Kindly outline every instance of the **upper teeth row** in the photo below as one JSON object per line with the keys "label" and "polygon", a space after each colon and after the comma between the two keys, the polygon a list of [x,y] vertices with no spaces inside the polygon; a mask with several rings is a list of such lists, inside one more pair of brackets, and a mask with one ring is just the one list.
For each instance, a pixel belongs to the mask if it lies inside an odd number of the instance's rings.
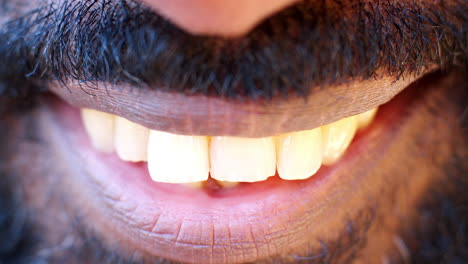
{"label": "upper teeth row", "polygon": [[82,109],[82,116],[86,130],[95,148],[101,151],[108,152],[116,151],[117,155],[123,160],[136,162],[141,161],[147,161],[150,175],[154,181],[170,183],[187,183],[204,181],[208,179],[209,175],[216,180],[230,182],[251,182],[262,181],[275,174],[277,170],[280,177],[288,180],[305,179],[315,174],[322,164],[329,165],[337,161],[343,154],[352,140],[357,130],[366,126],[371,122],[377,110],[376,108],[367,112],[346,118],[330,124],[311,130],[288,133],[277,136],[262,138],[248,138],[221,136],[192,136],[178,135],[149,129],[121,117],[89,109]]}

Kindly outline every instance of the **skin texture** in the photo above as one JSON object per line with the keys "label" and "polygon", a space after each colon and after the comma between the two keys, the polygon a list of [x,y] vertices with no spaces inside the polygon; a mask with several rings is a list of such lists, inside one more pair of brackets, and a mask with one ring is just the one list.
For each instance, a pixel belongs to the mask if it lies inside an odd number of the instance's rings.
{"label": "skin texture", "polygon": [[247,35],[239,39],[193,36],[172,25],[150,9],[133,1],[104,3],[100,1],[62,1],[51,6],[41,0],[37,0],[34,11],[12,9],[19,13],[4,11],[4,16],[15,18],[0,35],[3,45],[0,59],[6,63],[0,65],[0,75],[7,83],[2,88],[2,93],[16,95],[48,88],[52,81],[58,81],[65,90],[70,86],[95,89],[116,88],[129,85],[133,89],[182,93],[186,95],[200,95],[244,103],[249,100],[258,103],[262,100],[273,101],[277,98],[284,100],[295,96],[304,98],[320,89],[329,90],[351,82],[387,79],[399,80],[418,76],[436,66],[464,65],[466,50],[466,27],[462,26],[466,16],[466,6],[461,3],[395,2],[378,3],[359,0],[359,4],[340,6],[341,1],[326,1],[319,4],[312,1],[301,2],[269,18]]}
{"label": "skin texture", "polygon": [[158,11],[168,19],[180,27],[193,34],[204,35],[222,35],[228,37],[240,36],[246,33],[250,30],[262,20],[267,17],[293,3],[298,0],[254,0],[256,1],[246,0],[239,1],[233,0],[226,1],[214,0],[198,0],[189,2],[181,0],[171,1],[173,0],[144,0],[148,5]]}
{"label": "skin texture", "polygon": [[[397,81],[388,77],[377,80],[362,82],[356,81],[346,84],[328,87],[324,89],[316,89],[306,98],[291,95],[287,100],[278,97],[271,101],[260,100],[252,101],[226,101],[222,99],[194,95],[190,97],[176,93],[158,92],[135,90],[131,87],[98,85],[92,88],[75,85],[70,85],[68,91],[59,85],[51,86],[52,90],[74,106],[84,108],[93,108],[121,116],[152,129],[178,134],[225,136],[262,137],[297,131],[310,129],[337,121],[343,118],[367,111],[387,102],[419,77],[410,76]],[[115,107],[116,104],[123,107]]]}
{"label": "skin texture", "polygon": [[[181,262],[206,263],[209,253],[213,263],[455,263],[463,263],[468,257],[466,226],[468,222],[467,204],[468,146],[467,129],[466,48],[459,44],[466,40],[466,31],[454,30],[441,47],[453,47],[453,55],[441,48],[438,58],[428,48],[425,59],[406,60],[413,73],[395,82],[396,77],[383,67],[381,78],[352,80],[347,84],[329,85],[308,91],[308,98],[278,95],[270,101],[261,99],[241,101],[229,100],[219,96],[193,95],[177,91],[164,91],[136,88],[128,84],[115,87],[115,82],[105,78],[100,85],[91,82],[84,88],[75,84],[87,78],[60,78],[59,72],[43,67],[46,77],[29,79],[18,73],[18,68],[31,73],[30,63],[37,61],[5,56],[14,53],[12,49],[0,49],[1,58],[9,59],[8,67],[0,68],[1,90],[16,92],[16,96],[29,89],[35,90],[22,97],[0,96],[0,175],[5,181],[0,187],[0,236],[7,242],[0,245],[0,263],[23,263],[27,261],[47,261],[53,263],[177,263]],[[60,113],[54,105],[57,96],[78,106],[87,106],[118,114],[151,127],[179,133],[215,134],[257,136],[313,127],[364,111],[376,105],[384,103],[396,95],[399,104],[382,108],[377,120],[364,135],[358,137],[355,144],[339,166],[333,167],[331,177],[313,193],[314,199],[294,206],[297,210],[289,229],[282,229],[274,233],[269,230],[252,230],[249,237],[239,229],[241,252],[220,247],[210,251],[196,244],[170,244],[173,234],[161,229],[146,230],[142,223],[155,222],[148,215],[154,210],[144,206],[137,212],[120,195],[119,186],[100,182],[101,171],[90,165],[74,140],[73,133],[62,128]],[[167,16],[176,22],[177,16],[184,17],[186,10],[167,6],[169,2],[161,1],[153,4],[156,10],[167,9]],[[223,239],[236,233],[217,232],[217,237],[206,231],[212,245],[221,245]],[[226,118],[221,118],[205,108],[205,103],[214,105]],[[193,32],[222,34],[217,30],[195,26]],[[249,219],[232,221],[233,227],[250,224]],[[163,114],[185,102],[184,110]],[[214,229],[215,221],[203,223],[207,230]],[[204,124],[195,130],[186,124],[195,122]],[[147,202],[129,197],[129,201],[135,203]],[[53,93],[37,93],[46,87]],[[205,1],[193,1],[194,5],[202,6]],[[293,123],[295,116],[300,116],[300,122]],[[132,190],[130,183],[125,189]],[[266,12],[256,18],[272,13]]]}
{"label": "skin texture", "polygon": [[[465,182],[466,169],[461,161],[466,157],[466,134],[460,122],[463,106],[466,102],[466,92],[463,88],[464,76],[455,73],[450,75],[438,74],[431,76],[411,89],[420,89],[426,92],[413,108],[415,112],[406,117],[408,125],[393,124],[396,133],[388,136],[399,138],[384,155],[390,159],[381,159],[377,156],[365,156],[373,149],[372,144],[365,146],[370,151],[361,153],[352,163],[361,170],[374,162],[369,177],[359,175],[359,170],[351,172],[350,183],[336,182],[339,192],[349,199],[344,203],[334,199],[326,206],[333,214],[318,215],[310,224],[323,226],[302,238],[316,246],[308,250],[297,248],[295,252],[270,257],[294,262],[294,256],[306,257],[323,254],[322,262],[347,263],[352,260],[358,263],[377,262],[385,258],[399,263],[402,259],[401,250],[395,241],[401,241],[417,257],[418,247],[421,243],[417,236],[410,235],[418,232],[419,226],[412,223],[418,219],[420,206],[432,196],[428,193],[434,189],[448,197],[451,192],[452,181]],[[116,221],[110,225],[103,214],[115,201],[98,198],[103,190],[78,174],[80,170],[73,169],[78,162],[76,154],[68,157],[56,136],[64,137],[54,130],[46,110],[39,107],[33,111],[12,116],[11,112],[4,120],[10,129],[5,138],[13,138],[17,140],[6,143],[8,147],[3,160],[6,166],[5,175],[14,176],[15,188],[21,188],[23,204],[31,218],[34,232],[40,239],[28,254],[58,262],[67,259],[98,261],[110,260],[117,256],[125,256],[129,259],[155,261],[155,257],[147,257],[148,251],[142,249],[148,244],[127,244],[125,223],[118,229],[122,231],[115,233]],[[84,243],[89,241],[101,241],[96,248],[88,248]],[[382,138],[378,129],[369,141],[378,143],[377,138]],[[358,184],[359,192],[343,189],[343,187]],[[351,200],[346,193],[350,191],[353,195]],[[97,253],[102,246],[104,255]],[[366,182],[357,183],[356,178]],[[27,161],[30,166],[21,166]],[[49,253],[45,255],[38,254],[45,251]],[[460,224],[466,220],[460,217]],[[344,232],[352,226],[352,231]],[[347,253],[340,255],[340,250]],[[455,171],[454,176],[448,173]]]}

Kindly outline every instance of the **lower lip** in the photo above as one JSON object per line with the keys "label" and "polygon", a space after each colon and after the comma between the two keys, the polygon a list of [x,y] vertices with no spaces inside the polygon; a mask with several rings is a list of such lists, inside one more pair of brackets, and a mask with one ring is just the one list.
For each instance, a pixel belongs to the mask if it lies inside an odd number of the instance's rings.
{"label": "lower lip", "polygon": [[[330,198],[335,203],[347,200],[350,193],[341,189],[346,183],[346,188],[358,188],[365,180],[365,173],[361,176],[354,173],[336,173],[340,171],[353,170],[362,153],[372,151],[376,158],[383,156],[386,148],[397,138],[392,132],[414,98],[414,92],[405,91],[390,102],[380,108],[375,120],[367,129],[357,135],[344,156],[338,163],[330,167],[323,166],[318,172],[307,180],[295,181],[285,181],[273,176],[265,182],[241,184],[234,188],[209,191],[178,185],[158,183],[151,180],[144,162],[134,164],[122,161],[114,154],[99,153],[92,148],[83,128],[78,110],[58,100],[53,102],[53,110],[49,116],[57,126],[56,133],[64,153],[73,157],[73,162],[79,164],[81,182],[92,183],[96,188],[90,191],[92,195],[101,198],[94,209],[109,226],[120,226],[114,230],[116,236],[133,244],[135,249],[142,250],[161,257],[179,261],[197,263],[220,263],[252,261],[279,254],[304,245],[303,232],[322,224],[314,219],[328,209]],[[367,164],[365,168],[360,168],[360,172],[372,169],[373,164]],[[279,245],[274,250],[270,245]],[[369,144],[378,139],[378,143]]]}

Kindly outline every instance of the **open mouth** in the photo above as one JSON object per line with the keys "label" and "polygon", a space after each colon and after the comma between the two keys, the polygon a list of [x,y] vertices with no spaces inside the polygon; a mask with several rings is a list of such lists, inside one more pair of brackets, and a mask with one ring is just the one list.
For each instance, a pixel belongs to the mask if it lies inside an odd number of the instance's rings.
{"label": "open mouth", "polygon": [[[101,216],[89,217],[101,232],[112,232],[116,240],[130,242],[129,251],[136,250],[178,261],[196,263],[232,263],[253,261],[271,256],[287,255],[293,248],[312,248],[304,233],[312,234],[317,230],[325,228],[335,220],[325,221],[323,214],[336,214],[332,219],[345,219],[348,212],[331,210],[363,195],[364,186],[372,186],[372,171],[395,141],[399,130],[406,125],[405,119],[416,99],[417,89],[406,89],[388,102],[377,103],[377,107],[311,129],[295,131],[264,137],[252,137],[228,135],[191,135],[160,131],[116,115],[84,107],[72,99],[81,96],[77,89],[61,97],[76,106],[72,106],[60,100],[49,99],[52,103],[44,122],[55,124],[52,135],[66,160],[77,168],[81,175],[74,180],[89,190],[82,192],[87,196],[98,197],[99,202],[86,202],[86,214]],[[97,96],[82,92],[91,99]],[[318,226],[310,226],[311,221]]]}
{"label": "open mouth", "polygon": [[88,135],[95,150],[109,153],[114,151],[123,162],[143,162],[147,163],[149,174],[154,181],[166,183],[187,183],[203,185],[209,178],[214,179],[219,186],[229,185],[234,187],[236,183],[247,182],[258,182],[263,181],[277,174],[282,180],[300,180],[309,178],[317,172],[322,165],[333,165],[345,152],[358,130],[368,127],[377,111],[377,107],[364,113],[346,118],[322,127],[309,130],[289,133],[276,136],[259,138],[251,138],[220,136],[201,136],[179,135],[149,129],[120,117],[89,109],[81,109],[81,115]]}
{"label": "open mouth", "polygon": [[[32,233],[31,250],[23,241],[15,220],[11,233],[23,253],[52,262],[99,263],[323,263],[411,263],[413,253],[426,244],[418,240],[432,222],[420,225],[418,221],[426,216],[423,206],[427,197],[437,192],[443,194],[465,174],[466,140],[466,5],[463,0],[447,1],[300,1],[293,0],[263,1],[194,1],[187,5],[181,1],[143,0],[100,1],[68,0],[0,1],[0,99],[2,134],[0,173],[9,183],[0,186],[12,189],[13,207],[17,208],[26,233]],[[224,35],[210,29],[216,16],[206,15],[205,5],[218,15],[219,30],[228,30],[221,24],[233,24],[238,20],[227,15],[249,16],[254,4],[261,12],[245,30]],[[188,29],[200,20],[209,27],[200,31]],[[7,262],[18,250],[14,245],[6,250]],[[3,207],[0,203],[0,233],[3,237]],[[196,20],[183,24],[177,19],[188,15]],[[290,3],[277,6],[266,13],[267,7],[274,2]],[[5,254],[0,242],[0,263]]]}

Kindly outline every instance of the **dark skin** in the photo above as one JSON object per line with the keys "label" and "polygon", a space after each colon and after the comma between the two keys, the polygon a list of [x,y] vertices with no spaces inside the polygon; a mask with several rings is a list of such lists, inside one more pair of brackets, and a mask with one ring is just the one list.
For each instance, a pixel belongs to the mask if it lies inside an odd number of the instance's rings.
{"label": "dark skin", "polygon": [[[468,223],[467,203],[468,159],[466,54],[461,46],[455,46],[457,56],[444,55],[445,65],[429,56],[423,68],[405,71],[406,77],[387,85],[383,85],[388,78],[398,78],[389,74],[389,68],[378,67],[383,74],[376,76],[373,85],[366,86],[360,78],[348,78],[350,83],[328,83],[324,89],[310,89],[303,109],[324,109],[327,100],[334,100],[344,107],[331,106],[322,112],[309,111],[318,115],[311,122],[298,122],[296,126],[283,126],[284,131],[266,125],[279,115],[268,117],[268,111],[294,116],[292,106],[302,100],[294,94],[286,98],[274,97],[272,102],[283,102],[284,108],[261,99],[240,101],[229,100],[224,107],[253,105],[261,109],[252,112],[265,114],[258,130],[222,130],[223,122],[219,121],[210,131],[204,126],[194,133],[219,135],[261,136],[272,130],[278,133],[294,130],[310,128],[337,120],[352,113],[358,113],[388,101],[396,92],[406,88],[387,106],[382,107],[378,121],[370,127],[368,136],[357,140],[366,141],[365,150],[357,150],[346,160],[351,166],[336,169],[333,176],[336,180],[329,183],[319,197],[324,200],[332,193],[338,193],[345,199],[327,199],[322,207],[310,203],[305,210],[321,212],[311,215],[303,215],[309,220],[301,226],[301,236],[290,236],[297,241],[294,248],[285,247],[274,254],[255,258],[247,258],[241,262],[321,263],[461,263],[468,258],[468,232],[462,227]],[[120,201],[101,199],[105,189],[88,180],[86,175],[96,173],[87,168],[79,169],[80,157],[74,152],[65,151],[69,136],[56,128],[53,103],[55,99],[49,94],[32,92],[23,97],[1,96],[1,155],[0,172],[6,183],[1,186],[0,213],[7,218],[0,218],[0,237],[6,237],[10,246],[0,246],[0,262],[24,262],[26,258],[49,261],[54,263],[152,262],[164,262],[155,249],[147,246],[155,242],[144,236],[137,243],[127,234],[133,231],[124,221],[139,221],[138,216],[133,216],[124,208],[112,207]],[[120,106],[142,94],[151,94],[144,103],[154,106],[154,100],[167,103],[169,90],[157,95],[153,90],[110,89],[108,95],[101,86],[80,89],[75,84],[80,79],[66,78],[66,83],[76,96],[71,96],[54,80],[35,80],[78,107],[88,106],[102,102],[109,107],[112,95],[119,99],[112,102]],[[21,91],[14,84],[35,91],[43,88],[15,75],[3,79],[10,90]],[[155,128],[171,128],[144,113],[137,115],[128,110],[120,110],[122,114]],[[198,117],[187,116],[172,119],[172,131],[188,132],[179,121]],[[189,103],[188,108],[197,109],[197,96],[177,94]],[[373,91],[378,99],[365,101],[357,99]],[[124,222],[111,221],[108,214],[122,214]],[[81,103],[82,98],[97,98],[94,102]],[[234,113],[231,120],[243,120],[242,115]],[[191,247],[187,245],[179,251],[181,256]],[[49,69],[50,76],[61,77]],[[93,90],[98,97],[86,95]],[[163,256],[173,260],[177,257]],[[335,95],[341,89],[344,93]]]}

